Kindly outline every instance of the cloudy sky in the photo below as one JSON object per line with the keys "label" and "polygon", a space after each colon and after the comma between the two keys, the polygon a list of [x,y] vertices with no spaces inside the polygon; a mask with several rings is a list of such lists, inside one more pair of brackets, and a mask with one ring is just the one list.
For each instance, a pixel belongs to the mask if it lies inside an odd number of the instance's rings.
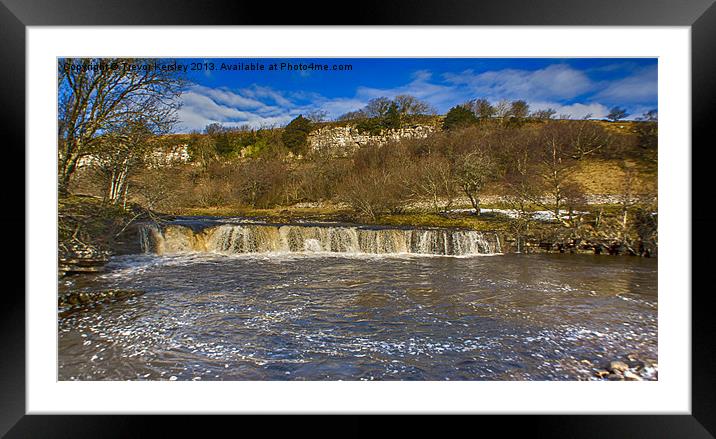
{"label": "cloudy sky", "polygon": [[[370,99],[381,96],[392,97],[401,94],[409,94],[428,102],[442,115],[453,106],[474,98],[486,98],[491,101],[525,99],[533,110],[552,108],[559,114],[579,118],[590,115],[594,118],[603,118],[614,105],[626,108],[632,119],[657,106],[657,60],[652,58],[546,59],[414,59],[406,58],[384,59],[309,59],[181,59],[181,63],[213,63],[213,70],[189,71],[191,84],[184,95],[178,132],[202,131],[207,124],[218,122],[227,126],[249,125],[253,127],[282,126],[298,115],[317,110],[324,110],[331,119],[364,106]],[[264,71],[236,70],[221,70],[222,63],[229,66],[263,65]],[[309,66],[313,64],[328,65],[329,70],[281,68],[281,63]],[[278,66],[277,70],[269,70],[272,65]],[[339,67],[350,65],[350,70]]]}

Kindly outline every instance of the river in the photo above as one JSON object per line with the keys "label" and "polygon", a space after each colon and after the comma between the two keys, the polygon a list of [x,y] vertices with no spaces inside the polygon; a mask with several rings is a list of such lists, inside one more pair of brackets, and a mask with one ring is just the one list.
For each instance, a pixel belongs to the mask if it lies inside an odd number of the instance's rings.
{"label": "river", "polygon": [[[557,254],[486,254],[496,249],[484,243],[462,256],[403,252],[321,252],[320,239],[304,237],[306,251],[241,251],[223,241],[224,252],[196,248],[114,257],[103,274],[67,277],[60,281],[60,290],[134,289],[146,292],[142,296],[63,314],[58,320],[59,380],[579,380],[593,377],[593,370],[583,359],[598,365],[633,352],[642,358],[657,359],[657,260],[644,258]],[[448,241],[430,249],[456,248],[452,238],[434,238]],[[414,233],[404,248],[417,250]]]}

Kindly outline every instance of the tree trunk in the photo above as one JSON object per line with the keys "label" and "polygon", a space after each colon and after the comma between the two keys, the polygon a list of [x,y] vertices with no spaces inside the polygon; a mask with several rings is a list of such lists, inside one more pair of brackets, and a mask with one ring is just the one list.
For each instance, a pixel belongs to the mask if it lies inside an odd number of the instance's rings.
{"label": "tree trunk", "polygon": [[76,169],[80,156],[79,152],[80,150],[80,141],[76,139],[72,139],[64,142],[64,144],[59,146],[64,148],[60,162],[58,188],[58,192],[63,195],[67,195],[69,192],[69,186],[71,178]]}
{"label": "tree trunk", "polygon": [[621,231],[622,237],[622,242],[626,244],[627,238],[627,232],[628,214],[628,210],[625,208],[623,212],[622,225],[622,233]]}
{"label": "tree trunk", "polygon": [[121,199],[123,195],[127,181],[128,171],[128,164],[123,164],[122,168],[113,170],[109,181],[109,185],[107,193],[108,202],[114,205],[117,205]]}
{"label": "tree trunk", "polygon": [[469,199],[473,208],[475,211],[477,216],[481,215],[480,203],[479,198],[468,191],[465,191],[465,192]]}
{"label": "tree trunk", "polygon": [[79,157],[74,157],[63,160],[62,168],[60,172],[58,184],[58,192],[62,195],[69,195],[69,188],[71,177],[75,170]]}
{"label": "tree trunk", "polygon": [[125,183],[124,187],[123,196],[123,210],[126,210],[127,199],[128,187],[128,183]]}
{"label": "tree trunk", "polygon": [[555,203],[554,212],[555,218],[558,222],[562,222],[561,213],[562,202],[561,189],[559,186],[556,186],[555,195]]}

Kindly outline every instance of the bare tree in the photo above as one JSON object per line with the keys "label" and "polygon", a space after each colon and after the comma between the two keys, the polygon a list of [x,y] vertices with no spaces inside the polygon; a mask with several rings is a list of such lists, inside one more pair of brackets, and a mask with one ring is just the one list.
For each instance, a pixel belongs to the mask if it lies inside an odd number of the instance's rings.
{"label": "bare tree", "polygon": [[598,151],[608,145],[612,142],[612,138],[606,130],[599,125],[586,119],[581,120],[568,123],[563,126],[569,139],[568,142],[572,150],[571,154],[572,158],[579,160]]}
{"label": "bare tree", "polygon": [[546,108],[548,109],[543,109],[534,111],[531,115],[533,118],[541,120],[549,120],[553,118],[557,111],[551,108]]}
{"label": "bare tree", "polygon": [[487,99],[482,98],[480,99],[475,99],[467,102],[465,106],[472,111],[478,118],[483,120],[488,119],[494,116],[496,111],[495,107],[491,105]]}
{"label": "bare tree", "polygon": [[94,156],[94,164],[102,176],[105,184],[104,200],[117,205],[121,199],[126,204],[130,175],[142,166],[145,158],[153,146],[155,138],[153,132],[142,119],[134,121],[128,121],[120,126],[113,127],[111,131],[102,136],[97,143],[98,151]]}
{"label": "bare tree", "polygon": [[608,119],[614,122],[618,121],[625,118],[630,115],[629,114],[625,109],[617,106],[611,108],[609,114],[605,117]]}
{"label": "bare tree", "polygon": [[509,115],[514,118],[523,119],[527,117],[529,113],[529,106],[526,101],[522,100],[516,100],[510,103],[509,111]]}
{"label": "bare tree", "polygon": [[434,114],[435,110],[426,102],[422,101],[415,97],[410,95],[399,95],[394,98],[394,102],[395,102],[401,115],[428,114]]}
{"label": "bare tree", "polygon": [[326,121],[328,118],[328,114],[326,111],[319,109],[309,111],[306,115],[306,118],[312,122],[314,123],[318,123]]}
{"label": "bare tree", "polygon": [[[569,139],[563,123],[554,122],[547,125],[542,129],[537,138],[537,146],[539,157],[539,173],[549,198],[552,203],[552,209],[555,219],[566,224],[562,217],[562,207],[566,198],[565,189],[569,178],[576,169],[576,162],[568,155]],[[542,202],[545,207],[549,206]]]}
{"label": "bare tree", "polygon": [[517,252],[523,252],[525,245],[525,236],[529,235],[530,227],[534,221],[530,209],[530,205],[541,196],[537,167],[532,156],[533,152],[527,142],[517,141],[511,149],[511,159],[508,163],[504,179],[506,190],[505,200],[516,214],[508,223],[509,229],[515,236]]}
{"label": "bare tree", "polygon": [[362,119],[368,117],[366,113],[362,110],[355,110],[357,111],[352,111],[345,113],[341,115],[336,119],[339,121],[348,121]]}
{"label": "bare tree", "polygon": [[376,220],[380,214],[393,210],[397,205],[402,204],[402,200],[394,196],[395,179],[391,172],[384,168],[372,168],[362,172],[357,172],[353,173],[344,179],[339,190],[339,198],[347,203],[362,217]]}
{"label": "bare tree", "polygon": [[636,120],[643,121],[654,122],[658,121],[658,111],[657,109],[653,109],[646,112],[641,116],[636,118],[638,119]]}
{"label": "bare tree", "polygon": [[457,169],[457,179],[462,190],[469,199],[472,206],[475,210],[476,215],[480,215],[480,195],[486,183],[496,175],[496,165],[490,156],[482,151],[478,150],[469,153],[458,160]]}
{"label": "bare tree", "polygon": [[184,76],[176,71],[157,68],[159,60],[121,59],[77,59],[65,58],[58,62],[58,130],[59,154],[58,185],[61,193],[66,193],[71,178],[80,159],[97,151],[102,136],[114,126],[140,115],[144,118],[149,126],[156,124],[163,125],[176,122],[176,112],[180,105],[178,98],[184,84]]}
{"label": "bare tree", "polygon": [[621,229],[619,233],[619,237],[623,245],[633,251],[632,245],[628,238],[629,222],[629,213],[640,200],[639,194],[637,192],[637,176],[635,168],[624,161],[621,165],[623,173],[620,186],[619,202],[621,210]]}
{"label": "bare tree", "polygon": [[214,122],[207,125],[206,125],[205,129],[205,133],[211,136],[219,135],[220,134],[227,132],[227,128],[222,125],[222,124]]}
{"label": "bare tree", "polygon": [[446,158],[437,155],[433,155],[424,158],[417,164],[418,170],[415,174],[415,180],[414,185],[415,195],[419,198],[428,197],[431,201],[432,206],[435,213],[449,210],[453,203],[456,197],[456,179],[451,164]]}
{"label": "bare tree", "polygon": [[379,97],[377,98],[371,99],[362,111],[368,117],[381,117],[385,116],[393,103],[393,101],[386,97]]}
{"label": "bare tree", "polygon": [[504,121],[510,114],[510,105],[509,101],[505,100],[500,100],[494,107],[494,116]]}

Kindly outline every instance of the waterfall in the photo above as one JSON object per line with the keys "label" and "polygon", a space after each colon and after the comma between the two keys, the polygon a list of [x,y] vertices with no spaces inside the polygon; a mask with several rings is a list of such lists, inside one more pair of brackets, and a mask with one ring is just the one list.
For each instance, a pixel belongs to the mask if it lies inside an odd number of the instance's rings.
{"label": "waterfall", "polygon": [[359,254],[390,254],[461,255],[493,254],[502,252],[499,239],[495,233],[465,230],[439,229],[371,228],[365,226],[337,225],[284,225],[262,224],[222,224],[210,226],[198,231],[184,225],[170,224],[160,228],[155,225],[143,225],[140,231],[140,241],[143,251],[148,253],[167,254],[190,252],[208,252],[230,254],[259,253],[336,253]]}

